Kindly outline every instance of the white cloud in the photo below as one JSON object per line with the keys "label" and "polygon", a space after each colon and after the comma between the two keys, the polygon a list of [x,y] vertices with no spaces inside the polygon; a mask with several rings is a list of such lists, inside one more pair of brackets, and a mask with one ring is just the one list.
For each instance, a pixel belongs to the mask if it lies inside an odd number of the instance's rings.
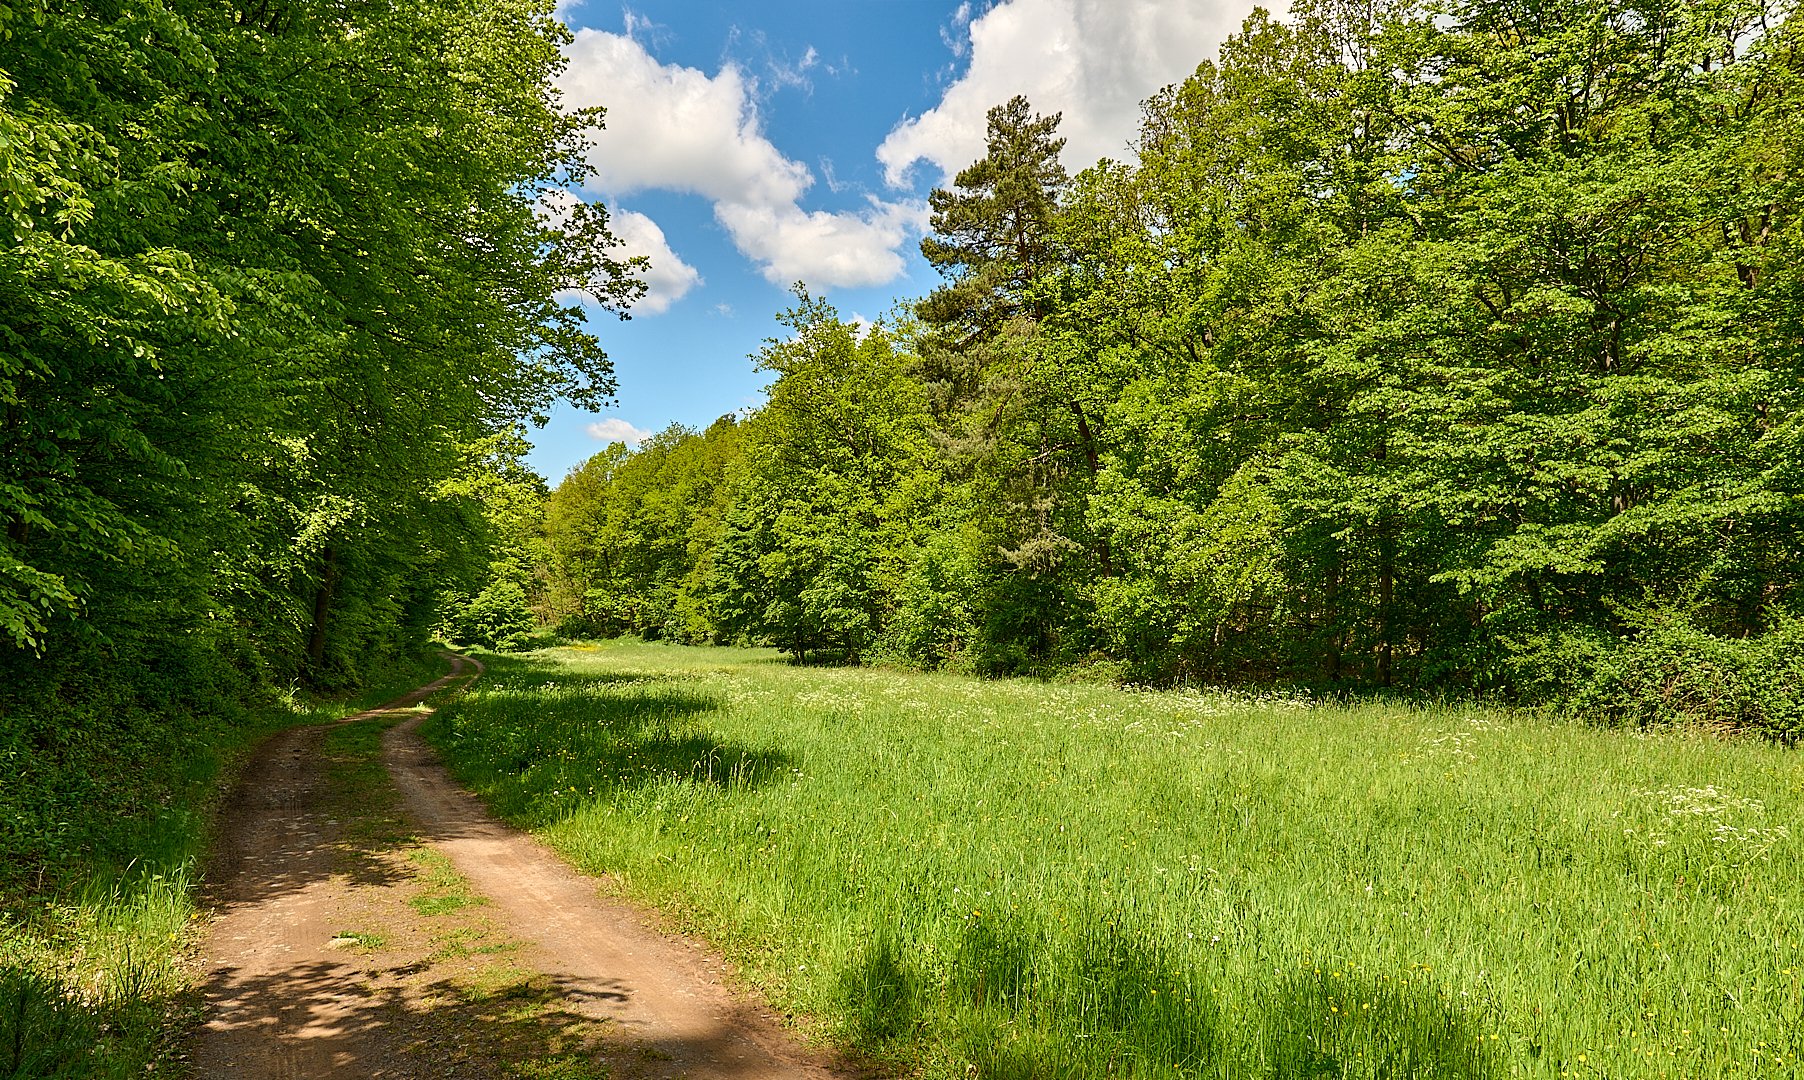
{"label": "white cloud", "polygon": [[801,59],[793,64],[783,62],[773,58],[768,63],[772,82],[779,88],[793,88],[812,93],[813,84],[808,72],[819,64],[820,60],[818,50],[810,44]]}
{"label": "white cloud", "polygon": [[903,274],[905,263],[897,249],[924,229],[929,215],[924,203],[884,203],[874,199],[865,211],[854,213],[805,212],[795,205],[759,206],[727,202],[716,204],[716,217],[734,238],[741,251],[759,262],[765,279],[784,286],[796,281],[852,287],[881,285]]}
{"label": "white cloud", "polygon": [[639,429],[627,421],[617,417],[609,417],[586,425],[586,431],[590,437],[608,443],[618,442],[630,445],[636,444],[651,436],[653,432]]}
{"label": "white cloud", "polygon": [[650,260],[650,266],[639,275],[647,285],[647,292],[632,305],[634,314],[660,314],[702,282],[700,273],[674,253],[660,227],[647,216],[633,211],[616,210],[610,218],[610,229],[622,242],[620,257],[644,255]]}
{"label": "white cloud", "polygon": [[[1068,140],[1063,157],[1068,169],[1082,169],[1102,157],[1122,158],[1138,127],[1140,103],[1159,89],[1189,75],[1204,60],[1213,59],[1221,42],[1236,30],[1255,4],[1244,0],[1006,0],[968,23],[969,68],[945,93],[937,107],[894,128],[876,152],[891,185],[904,186],[915,162],[928,161],[947,177],[984,154],[987,109],[1024,93],[1040,114],[1063,113],[1060,133]],[[964,41],[952,49],[962,57]]]}
{"label": "white cloud", "polygon": [[962,58],[967,55],[969,48],[969,38],[965,31],[972,19],[971,4],[967,1],[959,5],[953,16],[951,25],[940,27],[940,38],[955,57]]}
{"label": "white cloud", "polygon": [[[782,154],[763,134],[752,81],[730,62],[712,77],[697,69],[659,63],[634,37],[587,29],[578,31],[569,49],[570,65],[559,82],[570,105],[609,105],[605,129],[597,132],[590,162],[597,168],[593,186],[613,197],[654,189],[695,193],[713,202],[716,216],[742,254],[758,262],[765,278],[783,284],[800,279],[818,287],[883,284],[902,274],[905,264],[899,252],[926,220],[921,206],[877,202],[857,212],[807,211],[800,202],[815,180],[807,166]],[[819,61],[811,49],[797,75]]]}
{"label": "white cloud", "polygon": [[738,68],[729,65],[713,78],[696,69],[658,63],[639,42],[628,36],[587,29],[578,31],[569,51],[571,63],[559,83],[571,105],[609,105],[605,129],[597,133],[591,163],[597,168],[596,186],[619,196],[647,189],[686,190],[714,200],[736,199],[766,204],[797,201],[812,180],[805,165],[787,159],[762,135],[746,78]]}

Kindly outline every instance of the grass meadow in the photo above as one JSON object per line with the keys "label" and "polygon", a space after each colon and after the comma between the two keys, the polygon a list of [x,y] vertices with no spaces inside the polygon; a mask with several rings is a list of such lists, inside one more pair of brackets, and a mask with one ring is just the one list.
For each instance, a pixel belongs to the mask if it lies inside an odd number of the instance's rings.
{"label": "grass meadow", "polygon": [[785,664],[771,652],[616,643],[489,659],[490,674],[430,722],[430,735],[465,781],[580,865],[716,943],[774,1003],[818,1036],[920,1077],[1718,1078],[1804,1076],[1804,759],[1780,747],[1687,735],[1603,730],[1462,706],[1338,705],[1220,693],[1154,692]]}

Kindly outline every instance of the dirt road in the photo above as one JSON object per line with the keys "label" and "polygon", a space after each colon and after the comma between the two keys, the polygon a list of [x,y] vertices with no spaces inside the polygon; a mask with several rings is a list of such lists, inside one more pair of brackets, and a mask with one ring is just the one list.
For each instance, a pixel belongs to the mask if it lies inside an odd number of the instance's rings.
{"label": "dirt road", "polygon": [[226,807],[207,898],[213,918],[205,944],[207,1020],[193,1042],[193,1060],[201,1077],[716,1077],[738,1080],[839,1077],[830,1060],[799,1047],[766,1010],[722,984],[725,964],[694,943],[657,933],[642,913],[600,896],[596,882],[575,873],[535,840],[490,819],[478,801],[455,785],[417,734],[425,698],[472,674],[474,662],[453,656],[453,673],[384,707],[331,726],[290,730],[263,744]]}

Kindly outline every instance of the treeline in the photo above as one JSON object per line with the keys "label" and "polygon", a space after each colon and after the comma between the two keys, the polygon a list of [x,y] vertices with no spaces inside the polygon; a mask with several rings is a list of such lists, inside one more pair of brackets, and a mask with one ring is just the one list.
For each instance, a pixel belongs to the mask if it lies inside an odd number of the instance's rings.
{"label": "treeline", "polygon": [[156,814],[162,773],[186,767],[199,732],[279,686],[338,688],[426,642],[442,589],[474,591],[499,572],[490,554],[509,517],[484,508],[542,499],[545,485],[519,464],[522,423],[560,395],[590,403],[612,391],[611,369],[565,289],[624,303],[637,287],[613,259],[603,214],[544,198],[582,176],[583,133],[599,116],[561,111],[551,84],[567,33],[537,0],[460,0],[421,6],[346,0],[25,0],[0,6],[0,760],[13,778],[0,801],[0,859],[11,872],[80,847],[66,832],[95,807]]}
{"label": "treeline", "polygon": [[549,608],[571,628],[676,638],[762,638],[788,649],[998,673],[1091,665],[1128,680],[1285,680],[1325,686],[1435,688],[1566,703],[1605,720],[1703,719],[1793,737],[1804,731],[1804,635],[1799,616],[1804,475],[1804,238],[1798,214],[1804,173],[1804,57],[1789,6],[1730,0],[1470,0],[1353,5],[1310,0],[1281,22],[1257,12],[1210,64],[1146,102],[1131,164],[1103,161],[1073,177],[1060,166],[1056,123],[1019,98],[990,112],[987,153],[931,197],[933,230],[922,249],[946,283],[882,326],[855,327],[807,295],[758,361],[775,377],[765,408],[698,433],[672,428],[630,455],[617,446],[570,474],[548,503]]}

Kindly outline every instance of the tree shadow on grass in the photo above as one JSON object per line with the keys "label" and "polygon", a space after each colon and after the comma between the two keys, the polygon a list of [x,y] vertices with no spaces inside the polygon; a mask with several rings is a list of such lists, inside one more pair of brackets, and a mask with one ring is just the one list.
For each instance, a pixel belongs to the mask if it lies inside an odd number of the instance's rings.
{"label": "tree shadow on grass", "polygon": [[[1425,983],[1406,985],[1314,970],[1249,988],[1231,987],[1104,922],[1073,940],[1055,943],[1036,929],[986,917],[968,919],[948,960],[929,972],[893,933],[878,931],[837,978],[838,995],[854,1045],[866,1052],[905,1058],[916,1039],[949,1040],[977,1076],[989,1080],[1072,1079],[1106,1075],[1190,1075],[1301,1080],[1494,1080],[1505,1072],[1474,1017]],[[1227,989],[1242,1003],[1229,1011]]]}
{"label": "tree shadow on grass", "polygon": [[1314,970],[1276,981],[1260,995],[1266,1076],[1277,1078],[1335,1078],[1488,1080],[1504,1072],[1474,1016],[1442,997],[1429,984],[1409,985]]}
{"label": "tree shadow on grass", "polygon": [[481,659],[486,672],[473,686],[478,690],[500,687],[526,692],[553,687],[605,686],[610,684],[672,681],[670,677],[657,673],[630,671],[575,671],[560,661],[529,654],[484,654]]}
{"label": "tree shadow on grass", "polygon": [[796,768],[796,759],[778,749],[743,746],[721,738],[708,729],[703,718],[724,708],[724,700],[701,684],[657,675],[574,674],[547,661],[515,659],[485,693],[471,695],[444,708],[422,727],[422,734],[439,752],[459,779],[483,792],[503,816],[530,828],[562,818],[576,802],[592,801],[652,785],[677,784],[727,791],[758,789]]}
{"label": "tree shadow on grass", "polygon": [[1220,1059],[1225,1028],[1212,996],[1185,992],[1186,977],[1155,952],[1106,926],[1073,942],[1054,946],[1044,933],[1007,917],[972,916],[966,920],[942,970],[923,971],[894,934],[880,930],[840,975],[836,985],[854,1045],[865,1052],[906,1057],[909,1043],[926,1031],[930,1039],[948,1038],[978,1076],[994,1080],[1037,1080],[1123,1074],[1135,1065],[1156,1072],[1204,1070]]}

